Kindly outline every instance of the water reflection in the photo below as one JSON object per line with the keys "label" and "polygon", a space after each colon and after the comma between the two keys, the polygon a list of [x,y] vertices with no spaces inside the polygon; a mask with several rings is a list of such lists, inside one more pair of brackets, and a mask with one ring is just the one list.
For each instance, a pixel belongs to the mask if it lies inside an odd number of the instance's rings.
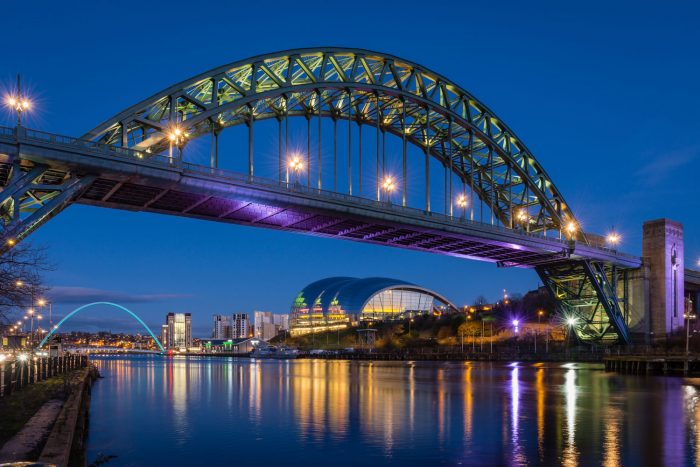
{"label": "water reflection", "polygon": [[671,378],[643,378],[606,374],[597,367],[577,365],[397,362],[354,362],[315,360],[281,361],[218,359],[133,358],[99,359],[98,364],[105,378],[94,387],[88,445],[90,462],[100,453],[118,455],[118,464],[199,465],[228,459],[234,451],[237,463],[326,464],[331,457],[336,466],[441,464],[496,465],[693,465],[700,462],[700,395],[694,381]]}

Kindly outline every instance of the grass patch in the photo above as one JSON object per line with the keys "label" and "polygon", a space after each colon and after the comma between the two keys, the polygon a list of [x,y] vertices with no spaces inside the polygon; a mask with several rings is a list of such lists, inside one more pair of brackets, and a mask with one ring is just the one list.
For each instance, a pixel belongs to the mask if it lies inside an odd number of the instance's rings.
{"label": "grass patch", "polygon": [[0,446],[4,445],[7,441],[23,428],[23,427],[45,402],[52,399],[59,399],[64,400],[67,396],[65,385],[66,377],[70,378],[70,372],[66,375],[59,375],[37,383],[31,384],[13,393],[8,397],[0,399]]}

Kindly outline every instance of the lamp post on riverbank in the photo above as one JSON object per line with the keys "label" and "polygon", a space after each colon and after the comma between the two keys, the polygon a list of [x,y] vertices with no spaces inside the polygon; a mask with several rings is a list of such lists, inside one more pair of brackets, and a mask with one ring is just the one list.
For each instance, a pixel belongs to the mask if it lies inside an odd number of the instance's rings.
{"label": "lamp post on riverbank", "polygon": [[690,354],[689,349],[689,342],[690,334],[689,330],[690,326],[690,320],[696,318],[696,315],[692,311],[692,300],[687,298],[686,303],[686,312],[684,313],[684,317],[686,320],[686,353],[687,357]]}
{"label": "lamp post on riverbank", "polygon": [[544,312],[543,310],[538,310],[537,315],[538,313],[538,327],[537,327],[535,332],[534,347],[534,352],[537,353],[537,340],[540,324],[541,326],[541,317],[543,316]]}

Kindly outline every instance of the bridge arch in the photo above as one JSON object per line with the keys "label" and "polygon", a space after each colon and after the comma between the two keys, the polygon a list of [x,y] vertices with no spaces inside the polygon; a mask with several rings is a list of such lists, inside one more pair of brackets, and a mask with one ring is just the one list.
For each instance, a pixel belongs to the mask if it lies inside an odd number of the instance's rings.
{"label": "bridge arch", "polygon": [[[361,125],[376,126],[378,131],[390,133],[423,150],[428,155],[436,159],[488,206],[495,217],[505,226],[535,233],[571,229],[568,237],[581,241],[586,239],[567,203],[546,172],[515,133],[486,106],[452,81],[415,63],[396,57],[366,50],[342,48],[293,49],[259,56],[218,67],[174,85],[126,109],[87,133],[83,138],[120,147],[127,147],[153,154],[163,153],[169,146],[168,133],[175,125],[193,139],[208,134],[217,135],[223,129],[238,125],[247,125],[251,134],[254,123],[258,120],[303,117],[310,121],[313,117],[352,120]],[[249,172],[253,171],[251,158]],[[405,196],[405,179],[402,185]]]}
{"label": "bridge arch", "polygon": [[123,306],[112,302],[94,302],[82,306],[74,310],[63,318],[45,337],[38,346],[40,349],[60,327],[63,323],[79,312],[87,308],[100,305],[105,305],[117,308],[126,312],[134,318],[145,328],[161,350],[162,352],[166,352],[163,346],[151,330],[145,323],[143,320],[130,310]]}

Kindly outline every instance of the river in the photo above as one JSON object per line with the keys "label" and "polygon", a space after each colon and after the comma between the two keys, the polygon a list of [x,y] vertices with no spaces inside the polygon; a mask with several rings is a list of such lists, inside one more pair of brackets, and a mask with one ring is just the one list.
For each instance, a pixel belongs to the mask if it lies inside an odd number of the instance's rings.
{"label": "river", "polygon": [[370,362],[319,360],[293,360],[287,361],[197,357],[119,356],[94,359],[104,377],[93,386],[87,448],[88,462],[107,461],[105,465],[150,465],[191,466],[224,464],[305,466],[438,465],[630,465],[671,466],[700,464],[700,379],[619,375],[603,372],[601,365],[444,362]]}

